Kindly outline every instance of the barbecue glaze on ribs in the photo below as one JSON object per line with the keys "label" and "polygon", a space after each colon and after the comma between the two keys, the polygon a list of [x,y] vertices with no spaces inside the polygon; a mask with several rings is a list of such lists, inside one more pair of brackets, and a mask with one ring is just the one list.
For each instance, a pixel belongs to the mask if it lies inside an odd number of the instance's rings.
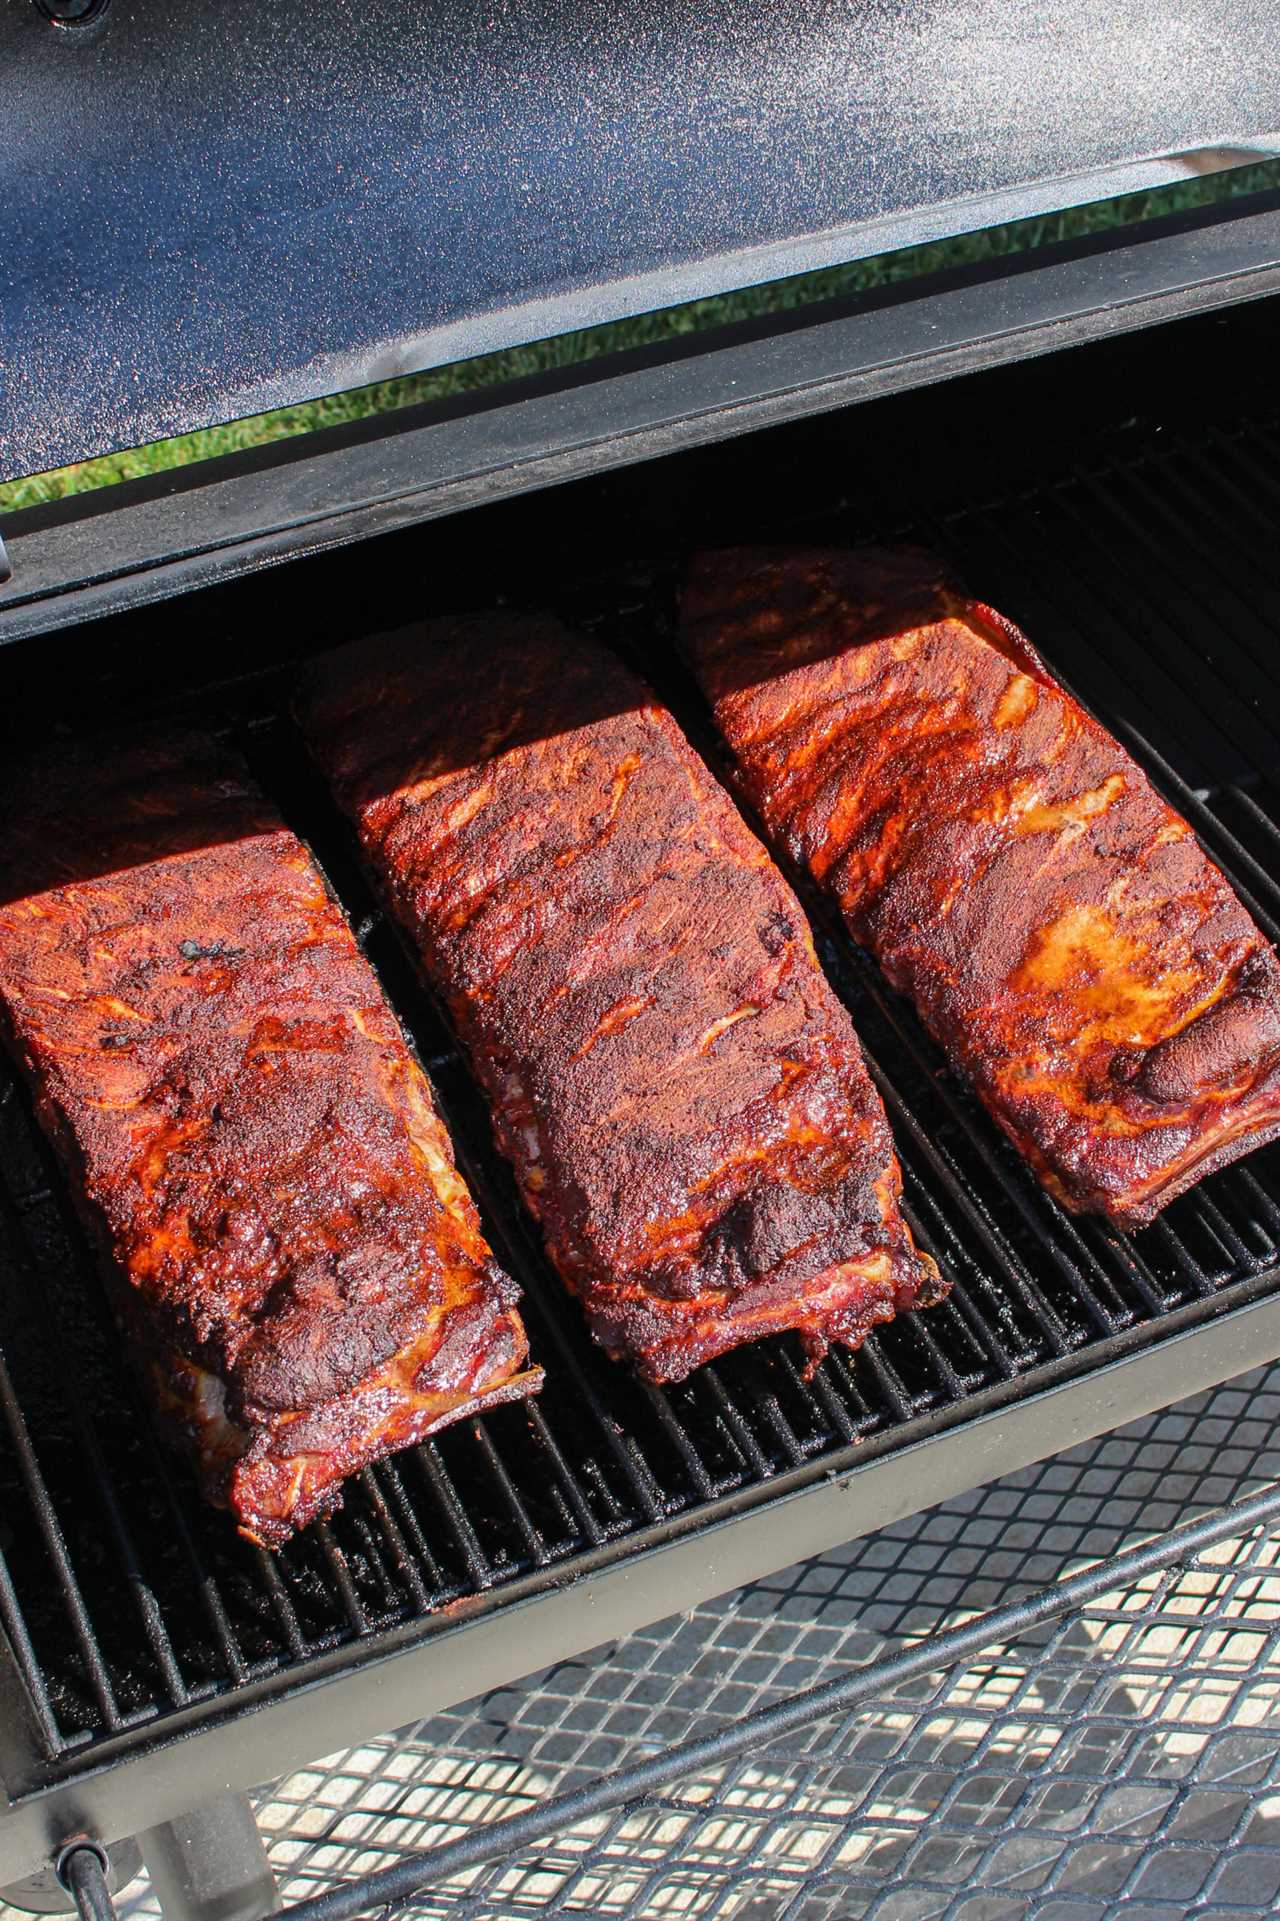
{"label": "barbecue glaze on ribs", "polygon": [[242,763],[203,735],[134,742],[108,754],[65,752],[11,773],[0,848],[0,1004],[8,1035],[103,1255],[119,1316],[167,1428],[196,1455],[206,1497],[231,1509],[244,1535],[267,1546],[338,1504],[340,1482],[362,1465],[475,1410],[537,1390],[511,1281],[495,1266],[426,1083],[370,970],[309,855],[250,780]]}
{"label": "barbecue glaze on ribs", "polygon": [[743,551],[708,554],[695,563],[683,602],[686,643],[748,796],[774,841],[836,897],[853,938],[871,950],[1052,1194],[1071,1210],[1100,1212],[1129,1228],[1144,1226],[1178,1192],[1280,1132],[1280,970],[1274,953],[1219,871],[1124,749],[1057,684],[1025,637],[997,613],[957,592],[935,564],[916,554]]}
{"label": "barbecue glaze on ribs", "polygon": [[856,1346],[874,1323],[942,1296],[935,1265],[916,1251],[899,1209],[900,1175],[881,1103],[868,1077],[849,1018],[824,979],[795,896],[667,713],[606,648],[573,636],[556,622],[478,615],[345,650],[320,664],[298,710],[313,749],[357,827],[366,855],[452,1018],[490,1100],[495,1130],[554,1261],[604,1348],[656,1382],[680,1379],[699,1363],[772,1331],[796,1329],[813,1365],[832,1341]]}

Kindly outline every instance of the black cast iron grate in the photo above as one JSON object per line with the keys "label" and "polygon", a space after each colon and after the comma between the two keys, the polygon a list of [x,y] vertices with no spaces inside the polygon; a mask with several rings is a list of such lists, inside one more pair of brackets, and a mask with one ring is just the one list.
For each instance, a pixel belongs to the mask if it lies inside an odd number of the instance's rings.
{"label": "black cast iron grate", "polygon": [[[1280,1149],[1266,1150],[1181,1199],[1138,1240],[1066,1216],[1046,1197],[943,1065],[912,1016],[861,962],[827,939],[824,956],[851,1007],[891,1112],[915,1231],[955,1277],[952,1298],[936,1311],[877,1333],[856,1358],[835,1354],[807,1386],[787,1337],[728,1357],[673,1390],[646,1389],[596,1353],[524,1223],[468,1075],[361,880],[346,839],[279,712],[277,676],[205,694],[200,709],[234,728],[292,821],[315,845],[432,1074],[500,1256],[522,1280],[532,1343],[549,1376],[540,1404],[500,1410],[364,1472],[338,1515],[272,1558],[247,1546],[197,1501],[136,1396],[64,1191],[13,1084],[0,1092],[0,1615],[28,1687],[49,1772],[61,1773],[270,1678],[356,1662],[393,1631],[447,1632],[450,1617],[570,1576],[627,1538],[636,1548],[933,1431],[1274,1287],[1280,1264]],[[772,512],[749,535],[837,540],[907,534],[952,555],[970,584],[1025,624],[1052,663],[1132,746],[1275,934],[1280,907],[1280,740],[1273,610],[1280,607],[1280,557],[1270,536],[1280,492],[1280,446],[1253,425],[1181,442],[1121,443],[1092,464],[958,512],[911,484],[909,509],[843,503],[801,523]],[[644,572],[568,586],[563,610],[603,627],[638,655],[700,738],[700,716],[666,643],[672,567],[646,563]],[[943,448],[933,472],[963,475],[962,448]]]}

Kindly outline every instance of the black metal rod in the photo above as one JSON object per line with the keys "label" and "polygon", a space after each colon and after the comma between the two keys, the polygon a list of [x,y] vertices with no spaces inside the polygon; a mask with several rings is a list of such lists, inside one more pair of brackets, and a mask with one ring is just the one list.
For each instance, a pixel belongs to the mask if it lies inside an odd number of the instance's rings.
{"label": "black metal rod", "polygon": [[81,1921],[117,1921],[117,1911],[108,1885],[106,1856],[98,1844],[86,1841],[74,1844],[65,1849],[56,1864],[56,1874],[73,1898]]}
{"label": "black metal rod", "polygon": [[993,1646],[1005,1644],[1045,1621],[1061,1616],[1143,1576],[1173,1566],[1218,1543],[1280,1517],[1279,1486],[1177,1528],[1140,1547],[1118,1554],[1054,1585],[993,1610],[835,1680],[749,1715],[720,1732],[679,1745],[582,1789],[551,1797],[527,1813],[481,1827],[452,1842],[417,1854],[395,1866],[284,1909],[288,1921],[345,1921],[372,1908],[407,1898],[475,1866],[509,1856],[594,1815],[631,1804],[704,1767],[717,1766],[808,1723],[849,1711],[871,1695],[890,1690],[918,1675],[946,1669]]}

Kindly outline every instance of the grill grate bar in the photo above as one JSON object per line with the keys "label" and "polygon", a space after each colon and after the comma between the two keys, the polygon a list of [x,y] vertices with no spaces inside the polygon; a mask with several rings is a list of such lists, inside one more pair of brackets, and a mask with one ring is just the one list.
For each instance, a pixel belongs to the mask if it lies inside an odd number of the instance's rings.
{"label": "grill grate bar", "polygon": [[27,1690],[32,1715],[45,1756],[50,1759],[55,1759],[65,1745],[57,1723],[40,1661],[36,1653],[5,1554],[0,1549],[0,1619]]}
{"label": "grill grate bar", "polygon": [[152,1424],[149,1411],[135,1396],[138,1431],[147,1435],[151,1466],[163,1488],[174,1536],[192,1573],[201,1596],[203,1608],[213,1630],[225,1670],[233,1680],[242,1681],[248,1677],[248,1668],[231,1625],[222,1597],[198,1550],[170,1468],[166,1451]]}
{"label": "grill grate bar", "polygon": [[52,1501],[33,1448],[26,1423],[13,1388],[7,1359],[0,1353],[0,1412],[8,1429],[20,1472],[56,1577],[61,1600],[72,1628],[106,1727],[114,1731],[124,1723]]}
{"label": "grill grate bar", "polygon": [[313,1531],[318,1541],[346,1613],[350,1627],[360,1637],[369,1632],[369,1620],[355,1587],[346,1557],[334,1536],[331,1524],[326,1520],[314,1524]]}
{"label": "grill grate bar", "polygon": [[1184,1244],[1167,1217],[1160,1215],[1145,1231],[1147,1238],[1159,1237],[1169,1256],[1197,1293],[1207,1296],[1217,1292],[1215,1284]]}
{"label": "grill grate bar", "polygon": [[856,1439],[860,1441],[882,1430],[885,1424],[884,1408],[873,1405],[868,1384],[864,1382],[855,1357],[840,1347],[833,1347],[821,1366],[838,1387],[840,1394],[856,1412],[857,1428]]}
{"label": "grill grate bar", "polygon": [[362,1475],[356,1475],[351,1492],[354,1497],[359,1490],[364,1499],[347,1499],[341,1512],[341,1526],[347,1538],[344,1549],[349,1566],[353,1566],[359,1577],[358,1589],[371,1632],[376,1625],[397,1619],[403,1613],[404,1597],[396,1585],[392,1570],[395,1560],[394,1544],[388,1539],[380,1539],[374,1525],[377,1516],[376,1503],[371,1501]]}
{"label": "grill grate bar", "polygon": [[553,1467],[557,1485],[585,1538],[594,1546],[600,1545],[606,1536],[597,1521],[587,1498],[569,1467],[536,1401],[527,1403],[528,1420],[538,1445]]}
{"label": "grill grate bar", "polygon": [[[1103,478],[1077,474],[1102,513],[1118,524],[1145,552],[1150,564],[1147,577],[1155,586],[1153,598],[1166,605],[1160,623],[1167,633],[1176,633],[1182,643],[1175,658],[1191,664],[1193,675],[1204,670],[1205,654],[1196,639],[1197,627],[1188,632],[1186,615],[1180,606],[1169,610],[1167,587],[1176,582],[1210,633],[1220,634],[1225,628],[1252,673],[1274,682],[1274,662],[1254,645],[1256,615],[1238,593],[1238,575],[1223,572],[1215,560],[1208,564],[1220,583],[1205,582],[1189,560],[1201,546],[1193,530],[1184,528],[1173,540],[1160,541],[1143,519],[1127,508],[1118,496],[1116,483],[1122,476],[1114,469]],[[1280,757],[1280,734],[1266,726],[1256,708],[1234,695],[1234,678],[1230,685],[1234,709],[1246,714],[1261,741],[1271,744],[1272,758]],[[1223,603],[1235,610],[1228,622],[1223,619]],[[1108,555],[1115,563],[1115,552],[1107,542]],[[1266,764],[1267,754],[1257,756]]]}
{"label": "grill grate bar", "polygon": [[776,1359],[795,1389],[805,1389],[813,1402],[817,1404],[832,1430],[846,1443],[854,1441],[858,1434],[858,1429],[845,1404],[833,1388],[826,1374],[825,1366],[819,1366],[806,1384],[787,1346],[780,1346]]}
{"label": "grill grate bar", "polygon": [[[808,1456],[781,1404],[762,1355],[758,1349],[747,1347],[730,1355],[727,1360],[733,1367],[737,1384],[746,1386],[751,1404],[758,1411],[763,1423],[773,1434],[788,1465],[799,1467]],[[811,1416],[817,1413],[816,1404],[798,1374],[793,1376],[798,1397]]]}
{"label": "grill grate bar", "polygon": [[[1001,1163],[985,1135],[983,1121],[951,1090],[949,1073],[935,1076],[937,1092],[951,1119],[958,1124],[977,1157],[1014,1204],[1025,1225],[1041,1234],[1043,1249],[1100,1331],[1114,1332],[1126,1310],[1117,1299],[1111,1309],[1105,1305],[1079,1263],[1068,1254],[1059,1237],[1067,1231],[1067,1220],[1062,1211],[1037,1186],[1031,1198],[1025,1191],[1031,1182],[1021,1163]],[[872,987],[878,1003],[893,1026],[896,1038],[921,1070],[928,1074],[931,1063],[889,1001],[888,997]],[[1044,1237],[1039,1207],[1049,1208],[1056,1234]],[[1102,1270],[1097,1270],[1095,1280],[1111,1289]]]}
{"label": "grill grate bar", "polygon": [[941,1383],[948,1398],[959,1399],[965,1391],[965,1385],[957,1371],[940,1346],[926,1318],[921,1317],[913,1327],[913,1333],[927,1357],[932,1371]]}
{"label": "grill grate bar", "polygon": [[445,1468],[436,1441],[427,1440],[412,1451],[426,1479],[440,1512],[451,1532],[460,1551],[469,1580],[476,1589],[484,1590],[493,1584],[494,1573],[450,1477]]}
{"label": "grill grate bar", "polygon": [[[1167,460],[1158,484],[1134,462],[1125,469],[1125,477],[1149,514],[1171,530],[1174,545],[1194,554],[1201,565],[1219,582],[1231,605],[1241,611],[1252,641],[1249,652],[1252,663],[1274,688],[1276,681],[1275,661],[1271,658],[1272,628],[1256,604],[1260,595],[1265,602],[1275,594],[1276,584],[1256,564],[1256,555],[1239,539],[1239,529],[1201,493],[1195,498],[1193,515],[1178,512],[1171,502],[1171,492],[1187,498],[1179,465]],[[1215,538],[1205,538],[1205,526],[1213,526]],[[1238,614],[1230,623],[1231,631],[1237,631]]]}
{"label": "grill grate bar", "polygon": [[295,1659],[303,1658],[307,1650],[307,1642],[295,1609],[282,1579],[274,1556],[258,1546],[253,1549],[258,1576],[270,1599],[273,1609],[281,1627],[289,1653]]}
{"label": "grill grate bar", "polygon": [[524,1542],[529,1559],[537,1566],[544,1566],[553,1558],[541,1533],[530,1517],[483,1423],[478,1420],[471,1424],[471,1431],[517,1531]]}
{"label": "grill grate bar", "polygon": [[[1172,611],[1162,605],[1162,582],[1158,573],[1145,573],[1146,590],[1139,601],[1125,595],[1125,561],[1102,535],[1094,518],[1082,513],[1069,488],[1054,490],[1053,501],[1069,524],[1073,551],[1078,565],[1083,560],[1092,597],[1107,610],[1108,624],[1122,634],[1132,654],[1135,640],[1142,642],[1142,660],[1159,662],[1173,681],[1186,690],[1194,686],[1195,670],[1204,668],[1204,657],[1188,635],[1182,610]],[[1225,680],[1223,690],[1232,729],[1230,733],[1221,719],[1206,720],[1202,709],[1200,725],[1219,735],[1227,760],[1243,751],[1262,765],[1280,754],[1280,740],[1238,693],[1232,683]]]}
{"label": "grill grate bar", "polygon": [[433,1596],[422,1578],[415,1558],[410,1552],[402,1532],[372,1468],[364,1467],[359,1477],[365,1496],[378,1520],[384,1537],[391,1549],[394,1565],[401,1579],[408,1587],[419,1608],[425,1609],[431,1605]]}
{"label": "grill grate bar", "polygon": [[[1087,1268],[1092,1268],[1099,1277],[1106,1272],[1091,1254],[1084,1235],[1076,1219],[1050,1197],[1045,1201],[1051,1213],[1057,1234],[1073,1251],[1069,1256],[1064,1248],[1061,1256],[1065,1272],[1068,1267],[1083,1280]],[[1106,1316],[1109,1327],[1127,1324],[1132,1317],[1129,1310],[1108,1284],[1108,1291],[1112,1292],[1114,1304],[1111,1308],[1100,1302],[1100,1311]],[[1159,1305],[1159,1293],[1148,1285],[1140,1267],[1135,1266],[1131,1278],[1145,1305],[1154,1311]],[[1030,1222],[1031,1212],[1029,1205],[1014,1195],[1024,1218]]]}
{"label": "grill grate bar", "polygon": [[1274,1230],[1280,1233],[1280,1203],[1271,1194],[1253,1168],[1246,1164],[1242,1164],[1236,1170],[1237,1178],[1252,1198],[1254,1207],[1268,1218]]}
{"label": "grill grate bar", "polygon": [[[941,1144],[929,1138],[895,1087],[863,1045],[868,1067],[892,1118],[896,1132],[908,1134],[934,1178],[974,1232],[1027,1313],[1040,1330],[1053,1353],[1060,1356],[1071,1351],[1072,1341],[1055,1308],[1035,1285],[1023,1263],[996,1226],[969,1194],[962,1178]],[[983,1326],[989,1341],[996,1338],[983,1316]],[[978,1276],[985,1293],[992,1290],[984,1275]],[[1000,1304],[993,1301],[993,1312],[998,1313]]]}
{"label": "grill grate bar", "polygon": [[1267,1264],[1265,1258],[1260,1261],[1250,1250],[1209,1193],[1200,1190],[1192,1196],[1198,1215],[1210,1228],[1232,1263],[1237,1263],[1250,1269]]}
{"label": "grill grate bar", "polygon": [[[1039,1358],[1045,1350],[1019,1324],[1011,1303],[1026,1307],[1013,1268],[1007,1278],[1007,1288],[997,1286],[975,1250],[961,1240],[941,1210],[939,1198],[916,1167],[914,1154],[899,1152],[907,1184],[903,1212],[924,1249],[952,1274],[956,1284],[940,1312],[959,1312],[967,1332],[986,1356],[988,1366],[1004,1377],[1012,1377]],[[934,1227],[926,1229],[920,1211],[926,1207]],[[1061,1351],[1066,1352],[1069,1345],[1063,1332]],[[986,1245],[979,1233],[979,1251]]]}
{"label": "grill grate bar", "polygon": [[[1276,484],[1273,467],[1280,454],[1274,435],[1246,424],[1235,436],[1220,442],[1225,457],[1221,483],[1229,488],[1234,501],[1239,500],[1241,516],[1250,520],[1263,538],[1261,550],[1265,555],[1274,552]],[[1238,479],[1232,482],[1228,470],[1232,465],[1237,469]]]}
{"label": "grill grate bar", "polygon": [[741,1459],[762,1479],[768,1479],[774,1471],[774,1465],[759,1444],[750,1426],[742,1416],[733,1398],[727,1393],[717,1365],[708,1364],[700,1369],[692,1387],[704,1390],[711,1396],[718,1417],[731,1436]]}
{"label": "grill grate bar", "polygon": [[858,1352],[860,1360],[873,1375],[882,1396],[899,1422],[905,1424],[916,1410],[912,1399],[894,1366],[886,1354],[880,1332],[873,1329]]}
{"label": "grill grate bar", "polygon": [[1163,1223],[1168,1239],[1168,1252],[1183,1282],[1171,1292],[1161,1283],[1138,1244],[1107,1223],[1082,1219],[1078,1224],[1090,1243],[1105,1251],[1110,1258],[1124,1268],[1133,1286],[1153,1312],[1162,1312],[1175,1305],[1189,1293],[1204,1298],[1216,1292],[1213,1282],[1191,1258],[1176,1235]]}
{"label": "grill grate bar", "polygon": [[[1227,445],[1229,452],[1245,471],[1251,485],[1255,491],[1255,513],[1261,517],[1264,511],[1256,499],[1259,494],[1274,500],[1277,493],[1274,464],[1280,456],[1280,451],[1273,434],[1257,423],[1249,420],[1242,423]],[[1268,531],[1274,536],[1274,521],[1268,524]]]}
{"label": "grill grate bar", "polygon": [[[1232,783],[1227,791],[1240,807],[1271,842],[1280,845],[1280,827],[1258,803],[1253,794],[1244,789],[1239,783]],[[1260,869],[1268,887],[1280,895],[1280,884],[1264,869]],[[1261,866],[1251,858],[1251,866]]]}
{"label": "grill grate bar", "polygon": [[404,1536],[412,1543],[413,1551],[425,1569],[428,1578],[425,1584],[433,1601],[449,1590],[451,1584],[433,1553],[413,1505],[405,1489],[398,1463],[398,1457],[391,1457],[378,1463],[374,1473],[390,1494],[390,1501]]}
{"label": "grill grate bar", "polygon": [[[677,1450],[689,1480],[697,1494],[704,1499],[713,1499],[718,1490],[697,1449],[671,1407],[667,1394],[660,1388],[648,1382],[641,1382],[642,1391],[664,1434]],[[663,1511],[659,1495],[653,1518]]]}
{"label": "grill grate bar", "polygon": [[[952,1268],[954,1282],[952,1291],[933,1312],[948,1326],[953,1318],[959,1321],[968,1339],[974,1343],[992,1374],[1003,1379],[1012,1379],[1032,1360],[1035,1351],[1010,1333],[1003,1341],[996,1338],[987,1322],[970,1299],[967,1280],[944,1255],[939,1245],[922,1226],[916,1213],[909,1203],[904,1203],[903,1211],[918,1246],[944,1269]],[[972,1372],[964,1379],[965,1391],[981,1376]]]}
{"label": "grill grate bar", "polygon": [[[105,1517],[118,1560],[171,1703],[175,1706],[185,1705],[190,1696],[153,1589],[145,1576],[97,1435],[79,1395],[69,1396],[70,1417],[94,1488],[95,1501]],[[38,1283],[36,1266],[28,1232],[28,1219],[6,1205],[5,1212],[14,1243],[12,1251],[21,1269],[39,1322],[46,1354],[61,1353],[62,1340],[43,1288]],[[11,1380],[6,1393],[14,1396]],[[70,1572],[69,1556],[65,1568]]]}
{"label": "grill grate bar", "polygon": [[[490,1202],[486,1213],[498,1222],[515,1221],[514,1232],[495,1235],[494,1250],[518,1281],[525,1296],[537,1307],[540,1348],[547,1364],[564,1366],[610,1453],[621,1468],[646,1518],[656,1520],[666,1512],[660,1487],[633,1437],[622,1435],[603,1404],[575,1350],[576,1333],[563,1324],[563,1287],[561,1304],[547,1304],[542,1275],[522,1220],[509,1209],[499,1210],[481,1164],[460,1153],[463,1170],[476,1193]],[[674,1438],[678,1425],[667,1408],[662,1425]],[[681,1436],[687,1449],[687,1437]]]}
{"label": "grill grate bar", "polygon": [[[1250,524],[1269,541],[1274,537],[1274,522],[1259,504],[1257,485],[1229,471],[1241,457],[1234,439],[1211,429],[1203,445],[1187,446],[1187,465],[1195,468],[1194,486],[1189,474],[1178,478],[1179,489],[1184,500],[1197,511],[1204,506],[1212,516],[1215,524],[1228,530],[1230,538],[1239,539],[1242,529]],[[1164,476],[1173,471],[1172,460],[1176,450],[1171,448]]]}

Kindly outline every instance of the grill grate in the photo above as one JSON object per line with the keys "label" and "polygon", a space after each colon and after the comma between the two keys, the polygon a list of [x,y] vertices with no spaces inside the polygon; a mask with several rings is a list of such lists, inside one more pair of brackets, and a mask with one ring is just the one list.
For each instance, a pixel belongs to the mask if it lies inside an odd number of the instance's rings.
{"label": "grill grate", "polygon": [[[524,1284],[531,1341],[549,1376],[540,1404],[504,1408],[363,1472],[339,1515],[272,1558],[241,1542],[190,1493],[184,1472],[160,1446],[126,1369],[66,1195],[15,1084],[0,1100],[0,1608],[53,1774],[83,1765],[104,1743],[324,1658],[355,1661],[392,1629],[444,1630],[448,1604],[508,1596],[561,1579],[626,1536],[639,1547],[743,1497],[803,1482],[938,1427],[1270,1287],[1280,1262],[1280,1147],[1211,1178],[1136,1241],[1058,1210],[956,1082],[906,1006],[827,930],[823,957],[853,1012],[895,1127],[913,1230],[956,1279],[951,1299],[928,1315],[875,1333],[857,1358],[835,1353],[806,1385],[789,1337],[726,1357],[671,1390],[648,1389],[596,1353],[525,1223],[468,1074],[359,873],[350,844],[278,707],[279,678],[269,673],[220,690],[216,702],[294,825],[315,845],[434,1080],[498,1254]],[[912,473],[910,517],[849,507],[754,530],[781,539],[907,534],[950,555],[968,580],[1023,623],[1056,668],[1127,742],[1221,861],[1271,933],[1280,913],[1280,746],[1272,609],[1280,606],[1280,560],[1272,538],[1280,452],[1269,428],[1121,445],[1036,487],[957,512],[945,495],[946,476],[965,473],[959,442],[933,461],[938,498]],[[703,740],[700,715],[672,651],[653,640],[669,629],[670,568],[578,582],[564,610],[621,638]]]}

